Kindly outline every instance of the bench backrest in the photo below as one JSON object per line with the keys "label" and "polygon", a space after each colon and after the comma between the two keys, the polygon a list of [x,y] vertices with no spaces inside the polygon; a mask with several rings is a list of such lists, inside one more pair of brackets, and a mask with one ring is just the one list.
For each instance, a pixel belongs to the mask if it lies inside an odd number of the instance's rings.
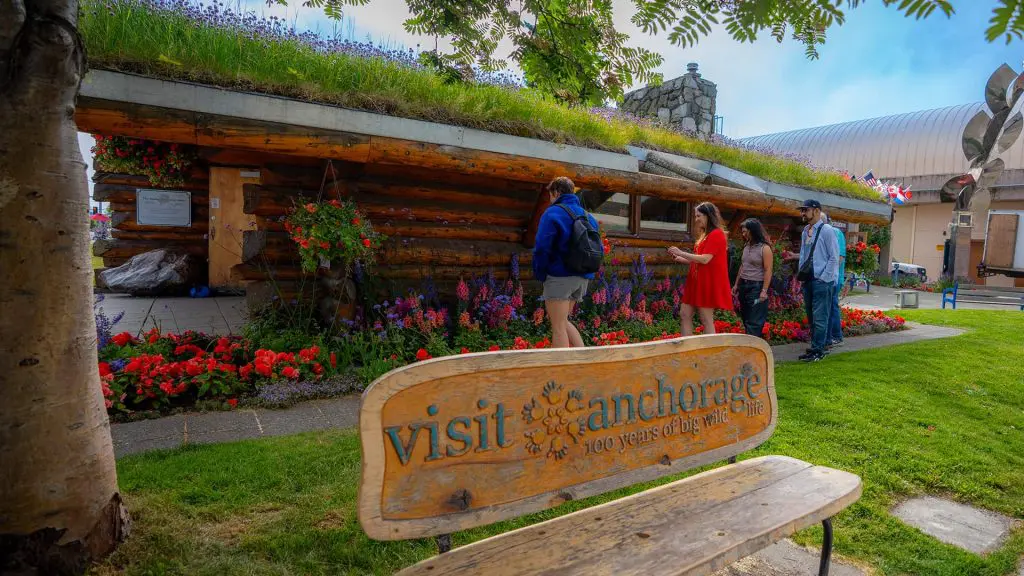
{"label": "bench backrest", "polygon": [[363,393],[360,421],[363,465],[359,494],[359,518],[366,535],[379,540],[397,540],[450,533],[557,506],[565,502],[654,479],[727,458],[762,444],[773,432],[777,417],[772,349],[760,338],[728,333],[630,345],[563,350],[529,350],[452,356],[410,365],[382,376]]}

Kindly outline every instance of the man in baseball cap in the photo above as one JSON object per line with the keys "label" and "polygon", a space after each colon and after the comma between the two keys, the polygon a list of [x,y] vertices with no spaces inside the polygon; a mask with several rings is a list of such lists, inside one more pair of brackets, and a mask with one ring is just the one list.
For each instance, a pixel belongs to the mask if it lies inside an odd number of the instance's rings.
{"label": "man in baseball cap", "polygon": [[802,220],[806,225],[801,235],[801,243],[798,272],[798,277],[802,283],[805,308],[811,330],[811,346],[804,355],[800,356],[801,361],[814,362],[823,359],[825,355],[836,280],[838,273],[838,238],[834,230],[822,216],[822,207],[819,201],[808,198],[799,209]]}

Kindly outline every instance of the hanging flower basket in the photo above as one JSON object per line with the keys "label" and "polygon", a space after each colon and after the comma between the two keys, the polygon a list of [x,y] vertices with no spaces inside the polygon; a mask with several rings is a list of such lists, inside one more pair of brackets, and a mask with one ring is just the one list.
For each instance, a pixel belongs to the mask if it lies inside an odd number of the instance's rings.
{"label": "hanging flower basket", "polygon": [[146,176],[153,187],[171,188],[183,185],[196,157],[194,147],[172,143],[167,143],[116,136],[108,136],[94,135],[96,143],[92,149],[96,170],[125,174]]}
{"label": "hanging flower basket", "polygon": [[869,245],[861,241],[853,245],[848,249],[846,267],[847,270],[856,274],[869,277],[878,269],[879,265],[878,259],[881,250],[879,245],[875,244]]}
{"label": "hanging flower basket", "polygon": [[324,202],[313,202],[294,207],[285,222],[285,229],[299,248],[303,270],[312,273],[319,267],[330,268],[340,267],[346,275],[357,260],[367,266],[372,264],[384,238],[374,230],[369,221],[359,212],[354,203],[331,200]]}

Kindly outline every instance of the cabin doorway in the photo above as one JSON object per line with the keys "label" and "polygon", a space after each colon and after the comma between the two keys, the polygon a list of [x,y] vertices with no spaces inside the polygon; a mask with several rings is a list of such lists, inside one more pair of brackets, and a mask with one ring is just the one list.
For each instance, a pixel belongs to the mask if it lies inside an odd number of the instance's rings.
{"label": "cabin doorway", "polygon": [[244,290],[244,281],[232,277],[232,268],[242,263],[242,249],[243,231],[250,229],[249,223],[250,217],[243,212],[244,200],[243,185],[250,183],[256,184],[260,183],[259,171],[229,167],[210,167],[209,225],[209,281],[211,288],[226,291]]}

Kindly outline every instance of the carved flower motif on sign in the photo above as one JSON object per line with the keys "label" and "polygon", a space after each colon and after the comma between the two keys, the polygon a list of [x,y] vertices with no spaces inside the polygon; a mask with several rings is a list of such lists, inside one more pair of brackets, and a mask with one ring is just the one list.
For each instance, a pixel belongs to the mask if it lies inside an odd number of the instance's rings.
{"label": "carved flower motif on sign", "polygon": [[573,444],[578,444],[586,428],[585,417],[578,414],[584,410],[582,390],[575,389],[563,394],[563,386],[551,380],[544,387],[539,401],[535,396],[522,410],[523,418],[527,424],[535,424],[539,427],[528,429],[525,433],[527,450],[535,455],[543,453],[548,457],[560,459],[568,454],[570,439]]}

